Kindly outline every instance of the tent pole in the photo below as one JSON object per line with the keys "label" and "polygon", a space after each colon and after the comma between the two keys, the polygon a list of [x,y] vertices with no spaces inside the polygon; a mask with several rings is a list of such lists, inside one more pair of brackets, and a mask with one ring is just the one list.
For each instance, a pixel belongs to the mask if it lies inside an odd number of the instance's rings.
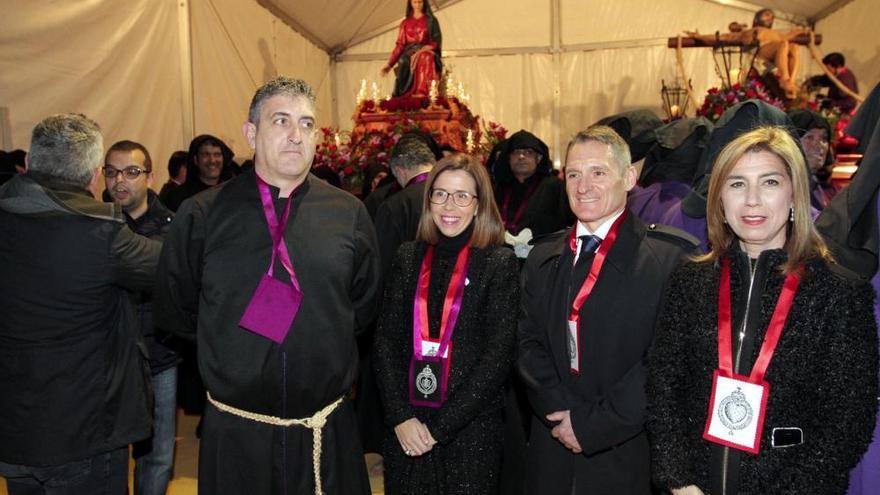
{"label": "tent pole", "polygon": [[338,104],[338,94],[337,71],[337,63],[334,57],[330,55],[329,61],[331,104],[331,127],[339,127]]}
{"label": "tent pole", "polygon": [[178,5],[178,23],[180,58],[180,66],[182,86],[181,90],[182,104],[182,128],[183,134],[181,143],[183,147],[187,146],[194,136],[194,117],[195,113],[194,104],[194,91],[192,57],[191,20],[191,1],[182,0]]}
{"label": "tent pole", "polygon": [[561,11],[560,0],[550,0],[551,6],[551,36],[553,79],[553,106],[552,119],[553,165],[558,169],[562,167],[561,158],[561,71]]}

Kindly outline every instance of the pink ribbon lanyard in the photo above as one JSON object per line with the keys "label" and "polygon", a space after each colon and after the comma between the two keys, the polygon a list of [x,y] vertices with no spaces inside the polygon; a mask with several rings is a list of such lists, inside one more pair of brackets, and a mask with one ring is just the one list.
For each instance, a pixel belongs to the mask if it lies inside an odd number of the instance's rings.
{"label": "pink ribbon lanyard", "polygon": [[293,191],[287,198],[282,216],[280,221],[277,219],[273,200],[269,186],[257,173],[256,178],[265,216],[267,221],[273,246],[271,259],[267,274],[271,277],[273,273],[276,256],[280,257],[282,265],[289,274],[291,282],[296,289],[301,290],[283,236],[289,216],[293,195]]}

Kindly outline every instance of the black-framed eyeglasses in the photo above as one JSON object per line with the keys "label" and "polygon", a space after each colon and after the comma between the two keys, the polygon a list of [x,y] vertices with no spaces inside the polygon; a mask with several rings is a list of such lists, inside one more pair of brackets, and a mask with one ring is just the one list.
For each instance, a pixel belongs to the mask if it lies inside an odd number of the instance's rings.
{"label": "black-framed eyeglasses", "polygon": [[151,171],[133,166],[129,166],[122,170],[117,169],[111,166],[106,166],[102,169],[102,173],[105,178],[115,179],[120,173],[126,179],[131,180],[135,180],[142,174],[146,174]]}
{"label": "black-framed eyeglasses", "polygon": [[449,192],[443,189],[432,189],[429,197],[429,201],[434,204],[442,205],[446,203],[451,196],[455,206],[464,207],[470,206],[477,198],[477,196],[466,191],[461,191]]}

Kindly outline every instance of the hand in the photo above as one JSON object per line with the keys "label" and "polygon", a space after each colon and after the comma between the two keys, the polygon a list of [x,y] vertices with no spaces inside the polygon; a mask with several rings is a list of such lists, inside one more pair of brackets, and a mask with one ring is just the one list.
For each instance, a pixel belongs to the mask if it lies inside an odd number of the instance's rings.
{"label": "hand", "polygon": [[546,418],[550,421],[556,421],[560,422],[551,431],[551,435],[558,440],[567,448],[576,454],[582,453],[581,447],[576,437],[571,424],[570,415],[570,409],[563,411],[558,411],[547,415]]}
{"label": "hand", "polygon": [[695,485],[691,485],[680,488],[671,490],[672,495],[704,495],[703,491]]}
{"label": "hand", "polygon": [[402,448],[407,455],[415,457],[420,456],[430,451],[436,442],[433,438],[425,425],[415,418],[410,418],[394,428],[395,433]]}
{"label": "hand", "polygon": [[390,67],[386,65],[380,70],[380,74],[383,76],[387,75],[391,69]]}

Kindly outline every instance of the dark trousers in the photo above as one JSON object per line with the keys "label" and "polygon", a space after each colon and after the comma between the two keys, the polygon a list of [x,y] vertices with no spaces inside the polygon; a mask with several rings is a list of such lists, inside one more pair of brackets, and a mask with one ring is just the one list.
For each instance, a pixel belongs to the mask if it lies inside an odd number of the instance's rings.
{"label": "dark trousers", "polygon": [[9,495],[124,495],[127,489],[128,469],[128,446],[86,459],[55,466],[37,467],[8,464],[0,462],[0,474],[6,478]]}

